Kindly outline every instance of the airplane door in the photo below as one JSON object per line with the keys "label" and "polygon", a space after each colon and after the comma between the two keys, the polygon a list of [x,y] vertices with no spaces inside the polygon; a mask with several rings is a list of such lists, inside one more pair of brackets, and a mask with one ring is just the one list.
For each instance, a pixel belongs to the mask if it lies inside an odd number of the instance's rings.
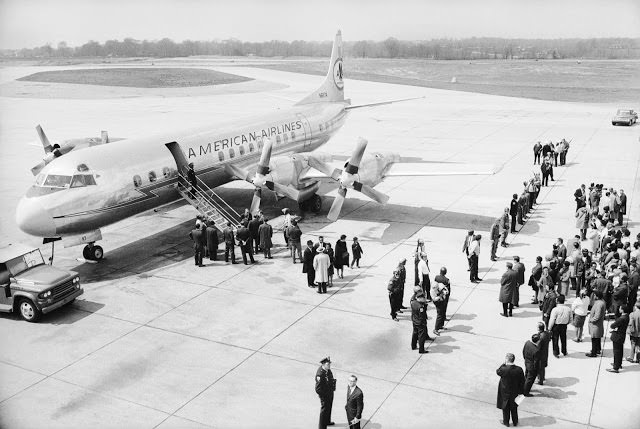
{"label": "airplane door", "polygon": [[305,116],[301,114],[297,114],[297,119],[302,122],[304,133],[304,148],[308,148],[311,144],[312,138],[312,134],[311,127],[309,123],[309,122]]}

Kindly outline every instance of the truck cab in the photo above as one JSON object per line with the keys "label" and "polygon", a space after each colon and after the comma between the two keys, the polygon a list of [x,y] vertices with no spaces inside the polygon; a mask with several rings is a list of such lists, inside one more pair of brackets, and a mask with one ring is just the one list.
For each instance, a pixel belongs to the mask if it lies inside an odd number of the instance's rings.
{"label": "truck cab", "polygon": [[17,244],[0,248],[0,312],[18,312],[23,319],[30,322],[36,322],[41,316],[71,302],[83,293],[79,278],[76,272],[59,269],[46,264],[39,249]]}

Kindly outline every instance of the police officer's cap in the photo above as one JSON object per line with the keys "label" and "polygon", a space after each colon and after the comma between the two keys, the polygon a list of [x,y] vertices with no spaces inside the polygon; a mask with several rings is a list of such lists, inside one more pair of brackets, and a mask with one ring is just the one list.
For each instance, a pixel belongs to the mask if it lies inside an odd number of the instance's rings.
{"label": "police officer's cap", "polygon": [[324,358],[320,361],[321,364],[330,363],[331,363],[330,357],[328,356]]}

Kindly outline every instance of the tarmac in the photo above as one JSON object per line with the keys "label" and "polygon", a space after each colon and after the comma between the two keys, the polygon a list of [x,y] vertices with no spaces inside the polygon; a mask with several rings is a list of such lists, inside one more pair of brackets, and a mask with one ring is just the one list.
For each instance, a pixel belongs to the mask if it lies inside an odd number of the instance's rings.
{"label": "tarmac", "polygon": [[[369,139],[368,150],[394,150],[406,157],[447,164],[492,163],[501,169],[492,176],[390,178],[375,188],[392,196],[384,207],[350,191],[338,222],[325,219],[333,198],[327,195],[321,214],[302,214],[303,241],[322,235],[333,244],[341,234],[359,237],[364,253],[360,269],[347,269],[324,296],[307,287],[301,264],[293,265],[280,233],[279,209],[286,206],[299,213],[294,203],[265,196],[262,203],[274,227],[274,258],[246,266],[208,261],[203,268],[194,267],[189,233],[196,213],[191,207],[175,203],[103,228],[105,259],[97,264],[78,260],[82,248],[56,249],[54,265],[79,271],[85,292],[71,305],[30,324],[13,315],[0,314],[0,428],[304,428],[317,426],[320,403],[313,387],[319,360],[330,354],[337,384],[332,417],[338,427],[348,427],[344,410],[348,375],[355,374],[364,393],[364,428],[500,427],[501,412],[496,407],[498,377],[495,372],[507,352],[516,354],[516,364],[523,366],[521,350],[541,319],[527,286],[521,287],[521,305],[508,320],[500,316],[499,282],[507,261],[518,254],[529,272],[537,256],[549,254],[555,238],[575,235],[573,191],[582,183],[594,182],[623,189],[629,195],[627,224],[635,237],[640,216],[639,127],[612,127],[609,118],[618,106],[541,101],[347,80],[345,91],[355,104],[425,95],[424,99],[353,111],[344,127],[322,150],[348,156],[358,136]],[[45,117],[59,139],[76,124],[116,128],[111,134],[123,137],[206,121],[206,117],[257,113],[288,105],[319,85],[319,77],[236,66],[219,70],[259,78],[248,94],[221,92],[200,97],[110,94],[98,99],[84,97],[42,98],[2,96],[3,138],[28,139],[34,117]],[[605,372],[613,358],[611,344],[607,337],[602,358],[586,358],[590,340],[568,343],[568,356],[555,359],[551,354],[545,386],[536,385],[519,409],[521,427],[578,428],[636,428],[640,417],[640,365],[625,362],[619,375]],[[428,345],[429,354],[421,355],[410,349],[411,323],[408,311],[391,321],[386,285],[399,259],[408,258],[408,274],[404,303],[408,305],[413,282],[413,253],[418,237],[425,240],[432,272],[446,265],[453,287],[445,332]],[[564,139],[571,140],[566,166],[554,169],[555,181],[542,189],[534,212],[517,234],[508,236],[509,248],[499,248],[497,262],[490,261],[489,227],[534,170],[532,148],[536,140]],[[2,198],[10,207],[30,182],[28,168],[38,160],[36,149],[27,151],[29,161],[4,158],[4,174],[16,174],[3,190]],[[469,283],[462,244],[468,228],[483,234],[479,284]],[[239,210],[249,205],[252,191],[242,183],[221,187],[221,194]],[[434,329],[435,309],[429,306],[429,330]],[[3,234],[17,237],[8,227]]]}

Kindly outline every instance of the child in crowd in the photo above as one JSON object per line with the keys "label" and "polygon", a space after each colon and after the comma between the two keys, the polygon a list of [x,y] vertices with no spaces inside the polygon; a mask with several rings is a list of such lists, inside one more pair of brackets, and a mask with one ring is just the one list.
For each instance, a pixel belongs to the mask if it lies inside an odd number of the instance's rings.
{"label": "child in crowd", "polygon": [[354,237],[353,240],[352,249],[353,259],[350,267],[353,268],[354,264],[360,269],[359,262],[363,253],[363,251],[358,241],[358,237]]}

